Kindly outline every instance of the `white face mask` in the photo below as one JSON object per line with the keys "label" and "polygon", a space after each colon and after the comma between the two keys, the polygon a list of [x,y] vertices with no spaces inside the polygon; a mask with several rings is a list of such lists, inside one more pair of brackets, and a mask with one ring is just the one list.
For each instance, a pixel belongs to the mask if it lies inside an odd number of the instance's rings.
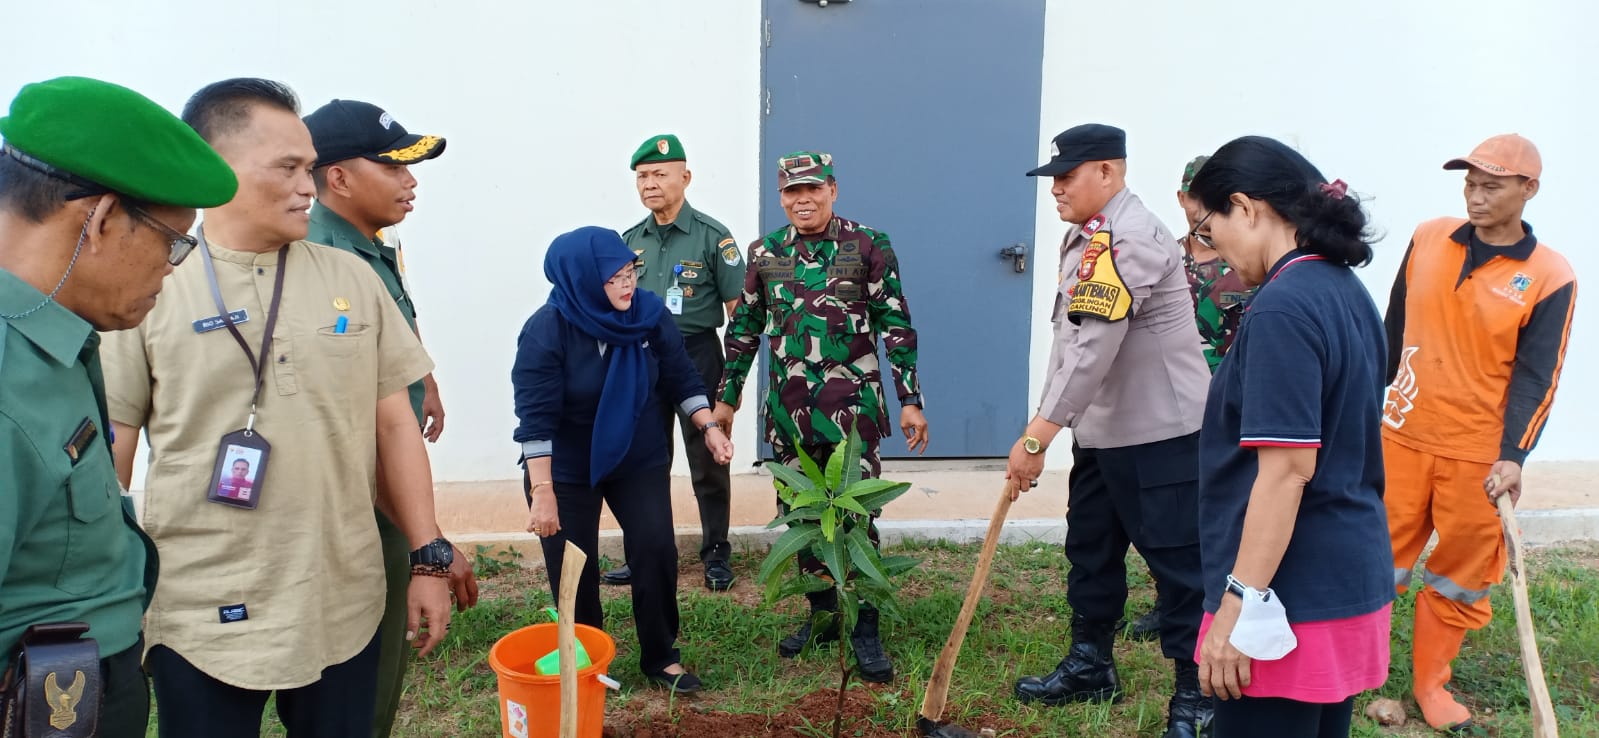
{"label": "white face mask", "polygon": [[1269,661],[1282,658],[1297,646],[1297,640],[1287,619],[1285,608],[1271,589],[1260,591],[1244,586],[1242,596],[1242,606],[1238,620],[1229,638],[1229,642],[1243,654],[1253,659]]}

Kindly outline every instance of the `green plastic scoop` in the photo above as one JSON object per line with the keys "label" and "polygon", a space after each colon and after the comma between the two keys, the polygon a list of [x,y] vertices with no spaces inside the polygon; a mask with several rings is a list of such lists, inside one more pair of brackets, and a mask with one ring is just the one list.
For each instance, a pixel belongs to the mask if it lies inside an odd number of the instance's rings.
{"label": "green plastic scoop", "polygon": [[[539,675],[559,675],[559,649],[555,649],[538,659],[535,663],[535,669]],[[579,638],[575,644],[577,667],[580,670],[592,665],[592,661],[581,640]],[[553,622],[558,619],[558,614],[555,608],[551,607],[543,608]]]}

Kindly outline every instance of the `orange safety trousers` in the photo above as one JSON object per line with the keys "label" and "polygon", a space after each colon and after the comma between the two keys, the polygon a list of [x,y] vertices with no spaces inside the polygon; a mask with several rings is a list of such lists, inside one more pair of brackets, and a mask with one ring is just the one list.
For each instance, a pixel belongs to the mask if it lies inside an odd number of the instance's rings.
{"label": "orange safety trousers", "polygon": [[1427,598],[1431,613],[1448,626],[1472,630],[1484,628],[1491,619],[1490,589],[1502,580],[1507,562],[1507,551],[1495,504],[1487,497],[1483,485],[1492,465],[1453,459],[1411,449],[1385,437],[1383,443],[1386,478],[1385,499],[1394,560],[1396,592],[1403,594],[1410,588],[1413,567],[1435,530],[1439,539],[1422,572],[1424,588],[1417,598]]}

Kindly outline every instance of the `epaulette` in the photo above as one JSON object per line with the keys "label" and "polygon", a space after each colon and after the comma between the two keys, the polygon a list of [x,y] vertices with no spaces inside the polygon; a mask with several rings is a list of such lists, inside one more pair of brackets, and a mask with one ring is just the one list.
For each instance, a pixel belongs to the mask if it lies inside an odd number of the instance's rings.
{"label": "epaulette", "polygon": [[695,219],[709,226],[720,233],[730,235],[730,230],[719,221],[703,212],[697,209],[693,211]]}
{"label": "epaulette", "polygon": [[646,225],[649,219],[653,217],[652,215],[646,215],[644,219],[641,220],[633,226],[622,232],[622,235],[625,241],[629,237],[641,231]]}

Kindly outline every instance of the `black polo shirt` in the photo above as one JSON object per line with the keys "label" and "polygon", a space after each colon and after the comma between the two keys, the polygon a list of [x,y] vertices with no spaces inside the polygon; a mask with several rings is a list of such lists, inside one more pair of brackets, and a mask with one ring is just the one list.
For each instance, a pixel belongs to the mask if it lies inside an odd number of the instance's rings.
{"label": "black polo shirt", "polygon": [[1206,611],[1215,612],[1237,557],[1247,507],[1258,470],[1257,447],[1281,446],[1318,448],[1316,469],[1304,491],[1292,537],[1270,587],[1277,592],[1292,623],[1338,619],[1372,613],[1394,599],[1392,556],[1382,495],[1384,483],[1380,417],[1385,388],[1386,343],[1382,321],[1369,294],[1351,269],[1296,251],[1277,261],[1248,305],[1233,346],[1220,365],[1210,387],[1201,439],[1200,540]]}

